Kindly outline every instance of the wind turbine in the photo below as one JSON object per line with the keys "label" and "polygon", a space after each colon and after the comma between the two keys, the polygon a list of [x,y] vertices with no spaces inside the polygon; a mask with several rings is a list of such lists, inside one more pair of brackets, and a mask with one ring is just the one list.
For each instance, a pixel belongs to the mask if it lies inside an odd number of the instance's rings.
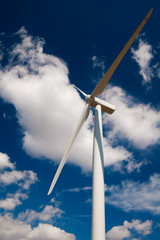
{"label": "wind turbine", "polygon": [[71,149],[76,138],[84,123],[87,119],[89,115],[90,107],[95,108],[94,132],[93,147],[93,156],[92,171],[93,171],[92,186],[92,240],[105,240],[105,213],[104,190],[104,161],[103,152],[102,135],[103,137],[102,130],[102,124],[101,111],[111,114],[116,110],[116,106],[109,103],[96,97],[102,93],[109,80],[133,42],[144,26],[153,11],[152,7],[146,16],[122,50],[109,69],[90,95],[85,94],[84,92],[77,88],[85,97],[86,104],[85,105],[76,128],[65,152],[55,175],[51,184],[48,194],[49,195],[52,191],[55,185],[65,163],[69,155]]}

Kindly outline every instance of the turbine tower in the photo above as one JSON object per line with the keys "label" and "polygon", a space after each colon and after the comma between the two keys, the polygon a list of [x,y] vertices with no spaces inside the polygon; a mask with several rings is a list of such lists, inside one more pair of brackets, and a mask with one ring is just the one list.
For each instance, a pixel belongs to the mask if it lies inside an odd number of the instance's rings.
{"label": "turbine tower", "polygon": [[106,113],[111,114],[116,110],[116,106],[109,103],[96,97],[103,92],[105,87],[119,64],[130,47],[131,45],[142,29],[150,16],[152,12],[153,8],[152,7],[146,16],[122,50],[109,69],[90,95],[85,94],[84,92],[77,88],[85,97],[86,104],[85,105],[81,115],[77,126],[74,132],[66,150],[54,177],[47,195],[51,193],[55,185],[65,163],[69,155],[71,149],[76,138],[84,123],[87,119],[89,114],[90,108],[91,107],[95,108],[94,132],[93,147],[93,158],[92,169],[93,173],[92,184],[92,235],[91,240],[105,240],[105,212],[104,189],[104,166],[103,147],[102,140],[103,136],[102,129],[102,122],[101,111]]}

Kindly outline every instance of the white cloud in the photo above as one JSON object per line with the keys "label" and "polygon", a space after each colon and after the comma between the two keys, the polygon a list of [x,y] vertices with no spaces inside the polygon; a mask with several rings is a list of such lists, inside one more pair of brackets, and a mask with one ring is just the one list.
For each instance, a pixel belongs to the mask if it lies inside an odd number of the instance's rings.
{"label": "white cloud", "polygon": [[110,131],[109,135],[107,134],[110,139],[114,140],[116,135],[119,138],[126,138],[135,145],[138,149],[144,149],[150,145],[154,144],[159,143],[160,137],[160,129],[159,125],[160,119],[160,113],[156,109],[152,108],[149,104],[147,105],[140,103],[136,103],[136,99],[130,96],[123,90],[119,87],[114,86],[110,86],[103,94],[103,98],[117,106],[117,108],[114,114],[110,116],[104,114],[104,122],[106,126],[111,125],[112,130]]}
{"label": "white cloud", "polygon": [[107,232],[106,237],[107,240],[121,240],[125,238],[127,238],[131,236],[129,231],[128,229],[123,227],[124,226],[115,226],[117,227],[113,227],[110,231]]}
{"label": "white cloud", "polygon": [[150,212],[155,215],[159,215],[160,213],[160,209],[159,205],[160,199],[160,174],[153,174],[155,175],[151,176],[148,182],[142,182],[142,183],[130,181],[129,180],[121,182],[121,184],[116,186],[117,185],[113,185],[109,187],[107,187],[106,192],[107,192],[106,199],[106,203],[113,205],[127,212],[130,211],[145,211]]}
{"label": "white cloud", "polygon": [[93,64],[93,68],[99,67],[97,68],[100,68],[103,72],[105,69],[105,64],[104,60],[97,57],[98,56],[93,56],[92,58]]}
{"label": "white cloud", "polygon": [[63,213],[63,211],[57,207],[53,207],[52,205],[47,205],[41,212],[37,212],[33,210],[28,209],[24,212],[22,212],[18,215],[18,219],[29,223],[34,222],[32,221],[39,219],[37,220],[46,221],[50,221],[54,218],[60,218]]}
{"label": "white cloud", "polygon": [[4,171],[0,176],[0,183],[4,184],[2,185],[18,184],[24,189],[29,189],[30,185],[35,183],[37,181],[37,177],[36,173],[33,173],[35,172],[29,170],[27,171],[21,171],[13,170],[11,171]]}
{"label": "white cloud", "polygon": [[[125,160],[126,161],[128,162],[132,157],[132,154],[123,147],[121,146],[113,147],[109,144],[107,139],[105,138],[103,139],[104,153],[104,166],[108,166],[112,164],[115,165],[118,163],[121,164],[121,162]],[[115,169],[116,169],[118,170],[119,169],[115,167]]]}
{"label": "white cloud", "polygon": [[4,240],[45,240],[75,240],[75,235],[70,233],[68,233],[61,229],[53,226],[49,224],[40,224],[36,227],[32,229],[30,224],[25,223],[21,221],[13,219],[12,217],[8,215],[3,215],[5,216],[0,216],[0,227],[1,225],[0,232],[0,238]]}
{"label": "white cloud", "polygon": [[53,205],[54,204],[55,207],[59,207],[61,203],[61,202],[56,200],[54,196],[50,201]]}
{"label": "white cloud", "polygon": [[150,83],[154,75],[153,72],[152,68],[150,66],[151,61],[153,58],[154,57],[153,54],[152,46],[145,41],[144,41],[140,38],[139,37],[139,42],[138,49],[135,49],[131,48],[132,56],[133,59],[138,63],[140,70],[140,72],[139,72],[143,79],[142,85],[143,84]]}
{"label": "white cloud", "polygon": [[[28,198],[28,194],[27,193],[30,188],[31,185],[36,183],[35,182],[39,179],[37,179],[37,174],[32,171],[26,170],[28,171],[18,171],[15,169],[15,165],[10,162],[7,154],[4,154],[0,153],[2,161],[1,162],[1,167],[2,171],[0,175],[0,182],[1,186],[8,186],[12,184],[15,184],[17,189],[18,186],[19,188],[19,190],[15,193],[8,193],[5,199],[1,199],[0,202],[0,208],[6,210],[13,210],[18,206],[22,204],[22,200],[24,200]],[[4,170],[4,168],[11,168],[8,170]]]}
{"label": "white cloud", "polygon": [[[67,144],[76,125],[84,105],[84,101],[80,97],[78,93],[70,83],[68,77],[68,69],[65,63],[61,60],[51,55],[43,53],[43,47],[44,41],[40,39],[29,36],[23,27],[17,34],[21,37],[21,42],[13,47],[12,51],[10,51],[10,65],[1,71],[0,84],[0,96],[6,101],[13,104],[17,111],[17,116],[20,124],[24,131],[23,146],[27,153],[33,156],[52,159],[58,163],[63,155]],[[91,170],[92,150],[92,132],[89,127],[93,125],[92,112],[90,116],[76,141],[69,158],[70,163],[78,165],[85,171]],[[118,147],[112,148],[106,140],[104,140],[104,152],[106,153],[105,166],[107,166],[116,162],[125,160],[132,155],[123,147]]]}
{"label": "white cloud", "polygon": [[147,234],[151,234],[152,230],[152,223],[153,225],[152,221],[148,220],[145,220],[147,221],[141,223],[141,221],[139,220],[132,220],[132,223],[127,222],[129,221],[124,221],[124,226],[128,227],[129,229],[133,229],[132,228],[138,232],[138,233],[143,235],[144,236],[149,235]]}
{"label": "white cloud", "polygon": [[133,238],[135,234],[133,231],[133,230],[137,233],[142,235],[145,236],[149,234],[151,234],[152,230],[152,221],[147,220],[144,222],[139,221],[141,220],[134,220],[133,218],[132,222],[124,221],[123,225],[113,227],[113,228],[106,233],[106,240],[122,240],[127,238],[135,239],[137,238]]}
{"label": "white cloud", "polygon": [[27,224],[19,221],[13,220],[11,216],[7,215],[3,216],[0,215],[0,226],[1,224],[0,233],[1,239],[6,240],[20,240],[24,239],[24,240],[28,239],[26,237],[31,230],[31,229],[30,225]]}
{"label": "white cloud", "polygon": [[160,78],[160,67],[158,65],[157,72],[157,77]]}
{"label": "white cloud", "polygon": [[132,160],[129,160],[127,165],[124,167],[127,169],[128,173],[133,172],[135,170],[138,172],[140,172],[140,169],[142,166],[147,164],[147,161],[136,162],[134,159],[130,159]]}
{"label": "white cloud", "polygon": [[88,191],[92,190],[92,187],[88,186],[87,187],[77,188],[66,189],[65,191],[65,189],[62,191],[73,192],[77,192],[78,193],[82,191]]}
{"label": "white cloud", "polygon": [[147,164],[148,164],[149,161],[145,160],[142,160],[139,162],[133,158],[130,158],[124,162],[118,162],[113,165],[112,166],[112,171],[118,171],[122,173],[120,174],[125,174],[126,172],[130,173],[134,171],[136,172],[140,172],[141,167]]}
{"label": "white cloud", "polygon": [[18,206],[22,204],[22,201],[20,201],[28,198],[27,194],[18,192],[14,194],[7,194],[7,198],[0,200],[0,208],[1,208],[5,210],[13,210]]}
{"label": "white cloud", "polygon": [[46,224],[39,224],[39,226],[38,227],[33,229],[30,233],[27,240],[44,240],[75,240],[75,238],[74,234],[68,233],[63,230],[59,229],[61,228],[53,227],[52,225]]}
{"label": "white cloud", "polygon": [[0,170],[2,170],[6,168],[14,169],[14,164],[10,162],[10,159],[8,155],[0,152]]}

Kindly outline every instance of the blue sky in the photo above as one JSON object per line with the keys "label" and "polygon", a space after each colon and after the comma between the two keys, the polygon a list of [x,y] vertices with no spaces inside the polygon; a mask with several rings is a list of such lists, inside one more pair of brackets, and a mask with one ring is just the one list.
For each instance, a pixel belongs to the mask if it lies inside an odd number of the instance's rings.
{"label": "blue sky", "polygon": [[145,239],[157,240],[160,233],[160,168],[159,164],[160,124],[160,94],[160,34],[159,30],[160,14],[160,2],[156,0],[106,1],[102,0],[86,1],[43,1],[39,0],[11,1],[7,0],[1,4],[0,15],[0,120],[0,182],[1,186],[0,199],[0,240],[45,240],[81,240],[91,239],[92,157],[93,126],[94,120],[94,109],[91,110],[90,115],[75,143],[71,153],[56,185],[51,195],[47,196],[48,191],[53,177],[84,106],[84,99],[73,86],[74,84],[86,93],[90,94],[113,62],[149,10],[153,6],[153,12],[150,18],[113,75],[101,98],[117,106],[116,112],[112,115],[103,114],[105,195],[106,240]]}

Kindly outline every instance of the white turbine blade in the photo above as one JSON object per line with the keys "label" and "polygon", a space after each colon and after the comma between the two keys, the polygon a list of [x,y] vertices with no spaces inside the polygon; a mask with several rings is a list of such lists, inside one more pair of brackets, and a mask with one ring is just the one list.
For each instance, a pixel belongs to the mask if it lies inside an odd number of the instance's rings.
{"label": "white turbine blade", "polygon": [[84,108],[79,121],[77,127],[74,132],[66,150],[61,161],[56,173],[51,184],[50,188],[48,192],[48,196],[51,193],[56,183],[59,176],[66,161],[68,157],[73,144],[77,136],[85,121],[87,120],[89,113],[90,104],[87,103]]}
{"label": "white turbine blade", "polygon": [[100,82],[98,83],[96,87],[93,91],[91,95],[91,97],[95,97],[101,94],[103,91],[108,82],[116,69],[119,64],[130,47],[133,42],[140,32],[144,26],[151,14],[153,10],[153,8],[152,7],[144,19],[139,26],[130,39],[120,53],[111,66]]}
{"label": "white turbine blade", "polygon": [[82,93],[82,96],[83,94],[86,98],[87,96],[87,94],[86,94],[80,89],[74,85],[73,85],[78,91]]}

